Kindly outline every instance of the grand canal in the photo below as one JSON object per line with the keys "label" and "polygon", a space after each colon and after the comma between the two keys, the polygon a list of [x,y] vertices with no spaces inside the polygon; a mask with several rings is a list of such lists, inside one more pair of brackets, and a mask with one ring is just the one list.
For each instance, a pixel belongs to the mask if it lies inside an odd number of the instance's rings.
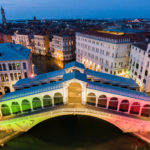
{"label": "grand canal", "polygon": [[[119,129],[108,123],[102,120],[90,117],[84,116],[65,116],[51,119],[44,122],[32,128],[29,132],[25,133],[18,137],[10,141],[6,144],[2,150],[150,150],[150,148],[148,145],[137,138],[129,134],[123,134]],[[33,62],[35,65],[35,70],[36,74],[39,74],[63,68],[63,63],[47,57],[33,56]]]}

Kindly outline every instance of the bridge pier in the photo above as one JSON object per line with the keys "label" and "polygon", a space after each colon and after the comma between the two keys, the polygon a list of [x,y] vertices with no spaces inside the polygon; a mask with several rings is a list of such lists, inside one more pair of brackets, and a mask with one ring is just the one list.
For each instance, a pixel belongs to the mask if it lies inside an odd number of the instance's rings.
{"label": "bridge pier", "polygon": [[0,134],[0,147],[3,147],[5,143],[11,140],[12,139],[13,139],[23,133],[24,132],[16,131],[1,131]]}

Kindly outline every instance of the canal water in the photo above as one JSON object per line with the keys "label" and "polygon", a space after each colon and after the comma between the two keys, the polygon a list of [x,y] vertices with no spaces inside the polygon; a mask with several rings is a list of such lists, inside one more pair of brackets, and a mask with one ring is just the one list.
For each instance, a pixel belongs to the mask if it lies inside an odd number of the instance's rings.
{"label": "canal water", "polygon": [[[96,118],[85,116],[78,116],[67,116],[59,117],[47,120],[32,128],[29,132],[25,133],[18,137],[8,142],[4,147],[0,149],[5,150],[150,150],[150,148],[147,144],[135,137],[129,134],[123,134],[119,129],[112,125],[102,120]],[[63,67],[63,63],[57,61],[53,59],[46,57],[37,56],[33,56],[33,61],[35,65],[35,70],[37,74],[39,74],[59,69]]]}

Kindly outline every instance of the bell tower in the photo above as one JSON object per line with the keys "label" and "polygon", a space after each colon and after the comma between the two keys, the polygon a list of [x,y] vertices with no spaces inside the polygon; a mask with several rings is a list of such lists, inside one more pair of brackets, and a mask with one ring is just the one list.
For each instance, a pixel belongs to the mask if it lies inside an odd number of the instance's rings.
{"label": "bell tower", "polygon": [[6,26],[7,24],[6,21],[5,12],[2,6],[1,5],[1,10],[2,20],[3,26],[7,27]]}

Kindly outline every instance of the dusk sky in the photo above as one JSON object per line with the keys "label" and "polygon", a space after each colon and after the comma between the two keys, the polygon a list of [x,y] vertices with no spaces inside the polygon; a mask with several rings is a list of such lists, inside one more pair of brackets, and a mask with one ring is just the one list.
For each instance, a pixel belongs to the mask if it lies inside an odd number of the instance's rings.
{"label": "dusk sky", "polygon": [[66,18],[95,18],[99,19],[104,18],[150,18],[150,0],[0,0],[0,4],[4,7],[6,14],[7,19],[27,19],[33,18],[34,15],[41,19],[52,19],[59,18],[57,19]]}

